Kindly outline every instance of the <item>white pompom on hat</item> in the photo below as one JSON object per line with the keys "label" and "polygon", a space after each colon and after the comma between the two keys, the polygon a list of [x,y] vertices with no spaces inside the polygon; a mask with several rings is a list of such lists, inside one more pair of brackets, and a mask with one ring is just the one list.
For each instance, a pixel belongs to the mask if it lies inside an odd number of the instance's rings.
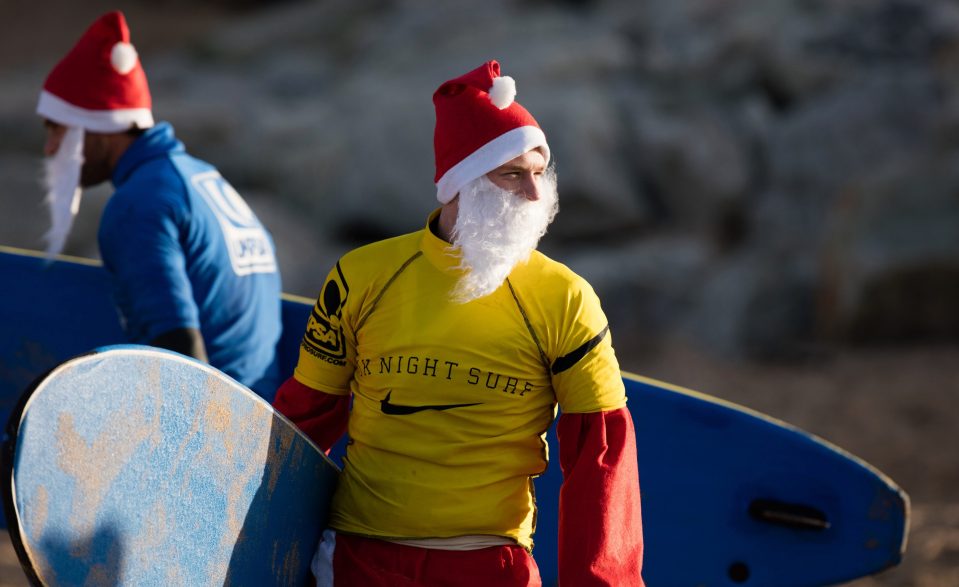
{"label": "white pompom on hat", "polygon": [[136,50],[130,42],[130,32],[122,12],[115,11],[103,15],[93,23],[67,55],[55,66],[45,81],[37,107],[37,114],[65,126],[76,126],[88,131],[105,133],[122,132],[132,127],[147,128],[153,126],[152,103],[147,81]]}
{"label": "white pompom on hat", "polygon": [[514,102],[516,94],[516,87],[515,80],[507,75],[493,78],[489,92],[490,100],[498,109],[504,109]]}
{"label": "white pompom on hat", "polygon": [[134,69],[138,62],[138,54],[132,44],[125,42],[116,42],[111,49],[110,62],[114,69],[121,75],[127,75]]}
{"label": "white pompom on hat", "polygon": [[434,136],[435,178],[438,200],[446,205],[470,182],[521,155],[533,149],[540,148],[549,163],[550,154],[545,135],[531,114],[516,101],[516,83],[510,76],[501,76],[499,63],[494,60],[485,63],[473,71],[443,83],[433,95],[436,117]]}

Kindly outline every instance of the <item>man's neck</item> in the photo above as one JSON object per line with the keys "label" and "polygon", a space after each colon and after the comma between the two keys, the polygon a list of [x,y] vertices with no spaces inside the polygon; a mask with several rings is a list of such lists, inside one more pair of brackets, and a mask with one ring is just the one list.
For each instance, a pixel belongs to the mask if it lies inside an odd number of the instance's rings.
{"label": "man's neck", "polygon": [[138,137],[134,135],[126,133],[119,133],[111,138],[109,158],[110,169],[116,169],[116,166],[120,159]]}

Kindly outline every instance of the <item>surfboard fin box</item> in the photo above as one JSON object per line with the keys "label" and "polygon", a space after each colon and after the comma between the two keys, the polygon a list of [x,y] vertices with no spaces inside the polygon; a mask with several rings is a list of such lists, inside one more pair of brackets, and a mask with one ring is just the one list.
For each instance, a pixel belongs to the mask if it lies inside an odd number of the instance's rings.
{"label": "surfboard fin box", "polygon": [[800,530],[823,531],[827,530],[832,526],[825,513],[818,509],[809,505],[789,503],[770,499],[755,499],[750,503],[749,510],[750,516],[761,521]]}

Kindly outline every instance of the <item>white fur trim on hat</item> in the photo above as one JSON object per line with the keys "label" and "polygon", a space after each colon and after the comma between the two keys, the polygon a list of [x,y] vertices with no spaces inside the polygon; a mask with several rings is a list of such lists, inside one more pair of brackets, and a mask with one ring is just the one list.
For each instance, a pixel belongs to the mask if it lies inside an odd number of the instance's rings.
{"label": "white fur trim on hat", "polygon": [[126,131],[135,125],[140,128],[148,128],[154,126],[154,121],[151,110],[146,108],[121,109],[113,110],[88,110],[73,105],[47,91],[41,91],[36,113],[46,118],[66,126],[77,126],[92,132],[109,133]]}
{"label": "white fur trim on hat", "polygon": [[498,109],[503,110],[513,103],[516,95],[516,84],[514,79],[509,76],[501,76],[493,79],[493,83],[488,93],[491,101]]}
{"label": "white fur trim on hat", "polygon": [[446,204],[454,198],[462,188],[472,181],[525,153],[536,148],[542,148],[548,165],[550,158],[549,148],[542,130],[534,126],[523,126],[511,130],[499,136],[481,147],[452,167],[437,182],[437,198],[442,204]]}

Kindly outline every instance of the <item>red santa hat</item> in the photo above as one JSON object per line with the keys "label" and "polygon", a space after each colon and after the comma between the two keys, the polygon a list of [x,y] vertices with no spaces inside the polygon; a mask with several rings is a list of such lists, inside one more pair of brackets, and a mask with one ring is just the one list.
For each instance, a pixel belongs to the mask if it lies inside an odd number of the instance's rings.
{"label": "red santa hat", "polygon": [[453,199],[466,184],[536,147],[541,149],[548,164],[550,155],[545,135],[531,114],[515,101],[516,87],[513,77],[501,76],[498,61],[489,61],[469,73],[443,83],[433,95],[436,117],[434,137],[434,150],[436,165],[435,180],[438,200],[444,204]]}
{"label": "red santa hat", "polygon": [[151,98],[146,77],[135,49],[130,43],[130,33],[123,14],[117,10],[102,16],[92,24],[69,53],[55,66],[45,81],[37,108],[38,114],[57,123],[94,132],[108,133],[125,131],[133,126],[148,128],[154,124],[151,108]]}

